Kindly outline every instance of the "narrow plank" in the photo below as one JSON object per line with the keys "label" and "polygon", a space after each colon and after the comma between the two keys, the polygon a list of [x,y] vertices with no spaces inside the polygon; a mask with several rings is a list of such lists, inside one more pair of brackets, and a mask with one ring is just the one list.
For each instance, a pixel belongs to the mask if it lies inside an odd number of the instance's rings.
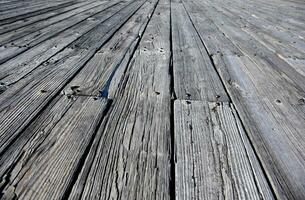
{"label": "narrow plank", "polygon": [[[42,64],[47,65],[51,63],[57,62],[56,55],[64,49],[80,38],[87,33],[91,31],[98,26],[125,7],[126,7],[126,4],[116,4],[103,10],[99,13],[93,17],[89,17],[82,22],[64,31],[56,36],[49,39],[38,45],[31,48],[19,55],[1,65],[0,66],[1,70],[0,74],[0,78],[1,82],[8,86],[16,82],[22,78],[30,72]],[[54,55],[53,59],[47,61]]]}
{"label": "narrow plank", "polygon": [[203,44],[200,39],[187,14],[182,3],[172,3],[171,5],[172,13],[172,32],[173,54],[174,87],[175,93],[178,99],[206,100],[211,101],[227,101],[228,97],[214,68]]}
{"label": "narrow plank", "polygon": [[239,113],[252,142],[278,198],[281,199],[303,199],[305,196],[304,178],[305,170],[305,153],[304,145],[305,139],[304,135],[305,123],[304,98],[305,94],[303,90],[292,83],[288,77],[271,68],[267,68],[263,65],[258,65],[245,56],[240,57],[236,56],[214,56],[213,58],[226,87]]}
{"label": "narrow plank", "polygon": [[67,83],[75,75],[117,30],[120,26],[126,22],[144,2],[142,1],[135,1],[108,20],[101,24],[93,30],[86,34],[83,39],[81,38],[62,51],[56,56],[60,61],[51,64],[47,67],[41,66],[8,89],[0,95],[0,124],[2,124],[0,128],[0,153],[20,134],[20,132],[44,107]]}
{"label": "narrow plank", "polygon": [[231,104],[227,103],[208,103],[200,101],[177,100],[174,104],[175,132],[176,164],[175,176],[176,190],[176,199],[203,199],[207,200],[212,199],[274,199],[263,173],[256,158],[240,122],[236,112]]}
{"label": "narrow plank", "polygon": [[90,199],[94,198],[103,199],[170,199],[169,183],[170,179],[170,81],[169,73],[170,55],[170,8],[169,1],[161,0],[158,4],[129,66],[123,82],[116,93],[112,106],[107,115],[104,128],[99,130],[102,136],[95,149],[92,149],[84,167],[72,191],[71,199]]}
{"label": "narrow plank", "polygon": [[[62,199],[66,194],[69,189],[71,183],[77,174],[83,158],[86,154],[86,149],[90,148],[91,143],[107,106],[107,100],[95,100],[91,97],[77,97],[77,98],[53,128],[52,123],[56,123],[51,118],[51,125],[45,124],[49,121],[45,121],[41,124],[34,123],[29,126],[27,130],[45,130],[48,132],[42,134],[38,132],[35,139],[25,147],[25,150],[17,161],[11,168],[12,173],[6,175],[9,179],[7,184],[3,192],[3,198],[8,199],[14,198],[23,199]],[[57,114],[50,113],[47,119]],[[36,146],[38,141],[42,139],[40,146]],[[53,108],[52,112],[62,112]],[[65,107],[68,105],[60,105],[56,108]]]}
{"label": "narrow plank", "polygon": [[83,95],[104,96],[109,98],[113,98],[113,95],[108,93],[110,86],[114,92],[121,80],[128,64],[141,37],[155,7],[155,2],[146,2],[137,13],[135,13],[129,21],[121,27],[119,31],[102,47],[86,65],[63,90],[64,94],[75,95]]}

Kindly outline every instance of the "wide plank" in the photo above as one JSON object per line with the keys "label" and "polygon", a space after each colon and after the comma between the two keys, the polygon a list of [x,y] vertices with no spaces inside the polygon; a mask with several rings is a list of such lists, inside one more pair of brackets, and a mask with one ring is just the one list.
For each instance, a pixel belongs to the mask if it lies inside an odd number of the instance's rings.
{"label": "wide plank", "polygon": [[214,199],[241,199],[265,199],[267,200],[274,199],[272,192],[263,173],[258,161],[250,145],[249,141],[236,112],[232,104],[228,103],[209,103],[202,101],[177,100],[174,105],[175,149],[175,191],[177,200],[188,199],[203,199],[207,200]]}

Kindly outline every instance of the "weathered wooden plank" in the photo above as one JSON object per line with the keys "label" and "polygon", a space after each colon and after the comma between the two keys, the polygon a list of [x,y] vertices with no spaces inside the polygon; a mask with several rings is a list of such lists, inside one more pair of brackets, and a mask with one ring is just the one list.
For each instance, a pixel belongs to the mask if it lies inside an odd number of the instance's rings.
{"label": "weathered wooden plank", "polygon": [[159,3],[149,23],[137,50],[132,60],[129,65],[124,80],[115,94],[115,98],[105,121],[105,127],[99,131],[103,132],[96,149],[91,150],[89,158],[72,191],[71,199],[90,199],[94,198],[103,199],[170,199],[170,189],[169,185],[170,177],[170,80],[169,72],[170,58],[170,12],[169,1],[163,0]]}
{"label": "weathered wooden plank", "polygon": [[20,134],[20,132],[44,107],[64,86],[104,44],[115,32],[121,25],[125,23],[144,2],[142,1],[136,1],[125,8],[118,13],[112,16],[112,18],[106,21],[85,35],[85,39],[80,39],[73,43],[67,48],[59,53],[57,57],[60,61],[51,64],[47,67],[41,66],[8,89],[0,95],[0,153]]}
{"label": "weathered wooden plank", "polygon": [[213,66],[204,46],[190,20],[184,8],[182,3],[172,3],[172,13],[172,32],[173,54],[174,87],[175,93],[178,99],[206,100],[211,101],[224,101],[228,100],[227,94],[224,90],[220,80]]}
{"label": "weathered wooden plank", "polygon": [[52,59],[48,61],[51,57],[55,55],[61,51],[72,43],[77,41],[80,37],[86,37],[85,35],[96,27],[102,24],[106,20],[118,12],[126,6],[125,4],[117,4],[105,10],[94,16],[94,18],[90,17],[78,24],[66,30],[59,34],[55,37],[53,37],[34,47],[33,47],[21,54],[8,61],[0,66],[1,71],[0,74],[0,78],[1,82],[8,86],[16,82],[33,70],[42,64],[48,65],[48,63],[52,63],[57,62],[56,56]]}
{"label": "weathered wooden plank", "polygon": [[197,5],[199,4],[195,1],[185,1],[183,3],[192,21],[200,36],[210,55],[218,54],[229,55],[242,55],[242,53],[218,28],[211,19],[208,18],[204,15],[205,11],[204,7],[201,5]]}
{"label": "weathered wooden plank", "polygon": [[41,20],[45,20],[60,14],[71,11],[75,9],[77,9],[85,5],[91,4],[96,2],[89,2],[85,1],[87,2],[82,2],[74,4],[70,6],[64,7],[62,7],[53,11],[52,11],[38,15],[26,18],[13,22],[9,24],[3,25],[0,24],[1,29],[0,30],[0,34],[2,34],[19,28],[32,24]]}
{"label": "weathered wooden plank", "polygon": [[[257,64],[265,66],[267,68],[271,68],[287,76],[292,80],[289,80],[293,82],[305,91],[305,82],[304,76],[282,59],[280,55],[278,55],[274,52],[273,52],[253,37],[241,29],[241,27],[233,21],[229,20],[228,17],[220,12],[214,10],[213,7],[209,7],[208,4],[197,4],[203,7],[208,7],[201,13],[205,15],[214,22],[217,26],[232,42],[235,45],[242,51],[242,53],[248,56]],[[204,0],[200,3],[205,2]]]}
{"label": "weathered wooden plank", "polygon": [[119,31],[102,47],[86,65],[63,90],[64,94],[77,95],[86,95],[103,96],[112,98],[111,94],[107,94],[111,83],[112,90],[114,90],[120,82],[128,64],[141,37],[155,7],[155,2],[146,2],[137,13],[135,13],[129,21],[121,27]]}
{"label": "weathered wooden plank", "polygon": [[[1,36],[0,43],[3,47],[5,45],[8,46],[33,46],[32,42],[34,38],[39,40],[42,35],[47,33],[56,35],[55,34],[72,26],[82,21],[92,15],[97,13],[111,5],[111,4],[101,1],[103,2],[96,2],[92,4],[85,5],[81,7],[65,13],[61,14],[55,16],[42,21],[37,22],[6,33],[0,35]],[[37,43],[36,39],[34,43]]]}
{"label": "weathered wooden plank", "polygon": [[[54,1],[53,3],[49,1],[48,1],[46,5],[45,3],[42,5],[35,5],[32,7],[24,7],[18,10],[18,12],[7,10],[9,11],[2,11],[0,14],[0,21],[5,20],[7,20],[13,18],[15,19],[19,17],[17,16],[24,16],[22,17],[34,15],[38,12],[43,12],[48,11],[54,9],[54,7],[59,6],[68,5],[72,5],[70,4],[74,2],[70,0],[66,0],[64,1]],[[74,3],[76,3],[75,1]]]}
{"label": "weathered wooden plank", "polygon": [[176,199],[269,199],[274,199],[272,192],[263,173],[258,161],[252,149],[234,108],[230,103],[209,103],[200,101],[178,100],[174,104],[175,138],[175,155],[176,161],[175,166]]}
{"label": "weathered wooden plank", "polygon": [[[79,32],[86,30],[86,27],[83,28],[82,25],[87,24],[87,25],[92,24],[94,27],[94,24],[99,24],[101,19],[107,19],[108,16],[102,12],[109,12],[116,7],[121,6],[116,3],[119,1],[113,1],[113,2],[102,4],[101,6],[93,8],[91,11],[90,10],[71,17],[58,24],[51,25],[39,31],[34,32],[25,36],[14,42],[7,45],[3,45],[4,52],[0,54],[0,64],[31,48],[44,41],[49,42],[47,39],[54,40],[53,36],[58,38],[58,34],[73,34],[74,37],[81,35],[75,30],[80,30]],[[61,39],[65,36],[61,35]],[[46,50],[50,48],[45,47]],[[37,52],[41,52],[41,50]]]}
{"label": "weathered wooden plank", "polygon": [[291,79],[275,70],[262,65],[257,65],[245,56],[240,57],[236,56],[213,56],[214,61],[228,91],[239,113],[252,142],[278,198],[281,199],[303,199],[305,196],[304,178],[305,172],[305,150],[303,145],[305,141],[304,132],[305,128],[304,91],[299,87],[291,82]]}
{"label": "weathered wooden plank", "polygon": [[[3,191],[3,199],[10,199],[16,198],[21,199],[62,199],[66,195],[75,176],[81,166],[87,150],[90,146],[98,128],[107,105],[107,100],[96,100],[91,97],[77,97],[62,117],[54,113],[62,111],[55,108],[67,108],[67,105],[58,105],[47,114],[42,114],[42,118],[30,125],[26,131],[32,130],[36,130],[34,138],[23,148],[23,152],[18,159],[10,169],[11,173],[6,175],[6,185]],[[56,117],[61,117],[58,123]],[[42,119],[42,124],[36,124]],[[59,102],[65,104],[65,100]],[[53,127],[52,123],[57,123]],[[45,123],[52,122],[49,124]]]}

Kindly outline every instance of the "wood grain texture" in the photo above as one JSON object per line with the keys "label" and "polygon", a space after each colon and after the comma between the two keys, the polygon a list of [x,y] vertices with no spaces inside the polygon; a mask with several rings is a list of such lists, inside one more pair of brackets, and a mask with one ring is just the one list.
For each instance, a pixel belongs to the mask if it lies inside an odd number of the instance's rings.
{"label": "wood grain texture", "polygon": [[[4,52],[0,54],[0,64],[24,52],[29,49],[31,49],[31,52],[36,52],[36,54],[40,52],[45,52],[47,49],[57,50],[61,43],[68,44],[72,42],[71,37],[76,38],[89,31],[90,29],[90,24],[92,28],[93,27],[109,17],[107,13],[111,12],[114,8],[112,7],[119,7],[119,5],[116,5],[118,1],[116,1],[109,3],[105,3],[88,11],[83,12],[78,15],[73,16],[63,21],[46,27],[40,30],[34,31],[33,33],[31,28],[30,30],[31,32],[20,38],[17,38],[11,42],[2,46],[4,48]],[[39,47],[33,50],[31,48],[36,46],[37,44]],[[54,42],[54,38],[59,44],[55,45]],[[12,36],[14,37],[15,33],[13,31]],[[43,50],[41,50],[42,46],[45,45]],[[50,41],[52,46],[50,48]],[[101,12],[105,10],[105,13]],[[47,41],[46,43],[43,43],[42,42]],[[51,48],[55,46],[55,49]],[[60,38],[60,41],[57,39]],[[44,23],[47,24],[47,22]]]}
{"label": "wood grain texture", "polygon": [[81,38],[55,56],[60,61],[47,65],[49,67],[41,66],[8,89],[3,92],[0,96],[0,122],[2,125],[0,128],[0,152],[6,148],[15,137],[17,137],[21,130],[47,105],[48,101],[54,97],[64,86],[69,81],[115,32],[144,2],[140,1],[131,4],[112,17],[111,19],[106,21],[86,34],[85,38]]}
{"label": "wood grain texture", "polygon": [[[60,32],[66,28],[66,29],[78,23],[87,18],[91,14],[96,13],[102,9],[97,9],[101,6],[103,9],[107,8],[107,2],[95,2],[95,3],[83,6],[79,8],[66,13],[60,14],[42,21],[19,28],[7,33],[1,34],[0,45],[5,45],[10,46],[8,45],[19,46],[33,46],[33,43],[38,43],[41,37],[46,34],[50,35],[52,34],[56,35],[56,33]],[[49,30],[53,30],[52,32]]]}
{"label": "wood grain texture", "polygon": [[175,93],[178,99],[206,100],[211,101],[227,101],[228,99],[227,95],[215,70],[208,55],[204,46],[201,41],[186,12],[182,3],[172,3],[171,5],[172,13],[172,34],[173,56],[174,85]]}
{"label": "wood grain texture", "polygon": [[[98,26],[101,26],[103,22],[126,6],[126,4],[119,4],[111,7],[105,10],[105,8],[98,13],[92,16],[87,16],[86,20],[85,20],[53,37],[33,47],[24,47],[29,50],[23,49],[19,51],[26,51],[11,59],[0,66],[1,70],[0,75],[1,82],[8,86],[15,83],[29,73],[42,64],[46,66],[50,63],[54,63],[57,62],[56,55],[67,47],[71,47],[71,44],[75,43],[82,37],[84,37]],[[55,55],[55,57],[51,57]]]}
{"label": "wood grain texture", "polygon": [[[70,6],[64,7],[62,7],[53,11],[48,12],[40,14],[39,14],[35,16],[24,18],[20,20],[15,21],[8,24],[1,25],[1,27],[0,34],[6,33],[11,31],[34,23],[39,21],[48,19],[57,15],[77,9],[85,5],[91,4],[95,2],[90,1],[88,2],[82,2],[74,4]],[[1,24],[1,20],[0,23]]]}
{"label": "wood grain texture", "polygon": [[111,83],[111,85],[113,92],[119,83],[120,83],[129,62],[132,57],[136,47],[140,40],[147,24],[156,5],[155,1],[150,2],[146,2],[139,11],[134,14],[129,21],[125,23],[111,39],[103,46],[77,75],[64,89],[64,94],[81,95],[106,96],[104,97],[113,98],[108,92]]}
{"label": "wood grain texture", "polygon": [[223,33],[218,27],[214,24],[213,19],[209,19],[205,14],[205,7],[199,4],[195,1],[183,1],[183,5],[184,5],[192,22],[197,30],[200,36],[210,55],[220,54],[225,55],[242,55],[242,53]]}
{"label": "wood grain texture", "polygon": [[281,199],[302,199],[304,196],[304,179],[305,181],[304,154],[305,151],[303,143],[305,142],[304,133],[305,125],[303,100],[305,93],[298,85],[293,84],[288,77],[274,70],[269,69],[264,66],[256,64],[246,57],[228,56],[215,56],[214,59],[219,72],[230,95],[238,111],[245,126],[251,137],[251,141],[276,192],[277,197]]}
{"label": "wood grain texture", "polygon": [[129,66],[123,81],[116,93],[112,106],[107,114],[104,128],[100,130],[102,134],[101,138],[95,150],[91,151],[93,155],[88,157],[87,164],[83,169],[72,191],[70,199],[170,199],[169,183],[170,179],[170,81],[169,73],[170,55],[170,31],[168,27],[170,23],[170,12],[169,1],[163,0],[158,4]]}
{"label": "wood grain texture", "polygon": [[[86,149],[90,148],[91,141],[95,135],[107,105],[107,100],[97,100],[87,97],[77,97],[64,114],[57,114],[53,112],[61,112],[60,108],[64,108],[68,106],[64,100],[56,103],[55,108],[51,109],[51,113],[43,113],[40,119],[31,125],[26,131],[33,130],[35,131],[32,137],[22,149],[21,153],[10,169],[11,173],[4,175],[7,183],[3,191],[3,199],[61,199],[66,195],[65,193],[69,188],[72,181],[82,163],[82,157],[86,156]],[[44,123],[42,127],[38,122],[50,122],[49,126]],[[57,117],[62,118],[58,121]],[[22,133],[27,135],[27,132]]]}
{"label": "wood grain texture", "polygon": [[257,159],[255,156],[235,110],[229,103],[208,103],[200,101],[176,100],[174,106],[175,130],[176,171],[175,175],[176,185],[176,199],[261,199],[274,199],[273,195],[261,170]]}

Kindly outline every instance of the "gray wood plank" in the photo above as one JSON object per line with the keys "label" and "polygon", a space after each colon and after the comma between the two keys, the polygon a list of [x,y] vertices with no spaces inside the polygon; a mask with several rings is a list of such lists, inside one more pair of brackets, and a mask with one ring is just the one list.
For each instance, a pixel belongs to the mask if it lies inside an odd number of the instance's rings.
{"label": "gray wood plank", "polygon": [[[58,61],[56,55],[64,49],[78,40],[82,37],[86,37],[85,35],[101,24],[126,6],[126,4],[118,4],[102,11],[96,15],[92,19],[92,16],[88,18],[82,22],[64,31],[56,36],[49,39],[38,45],[28,49],[28,50],[1,65],[0,66],[1,71],[0,74],[0,78],[1,82],[8,86],[16,82],[42,64],[47,65]],[[55,55],[52,59],[51,57]]]}
{"label": "gray wood plank", "polygon": [[179,99],[206,100],[211,101],[227,101],[228,97],[214,68],[203,44],[200,39],[185,10],[182,3],[172,3],[171,5],[172,13],[172,32],[173,54],[174,87],[176,96]]}
{"label": "gray wood plank", "polygon": [[129,21],[125,24],[120,29],[94,56],[86,65],[63,90],[64,94],[75,95],[86,95],[103,96],[112,98],[111,94],[107,94],[110,87],[112,87],[114,91],[115,89],[121,81],[123,75],[126,70],[128,63],[132,57],[137,45],[142,37],[145,28],[155,7],[155,2],[146,2],[137,13],[135,13]]}
{"label": "gray wood plank", "polygon": [[103,199],[170,199],[170,190],[169,186],[170,176],[170,81],[169,73],[170,55],[170,32],[169,28],[170,22],[170,12],[169,1],[163,0],[159,3],[150,21],[132,61],[131,61],[124,79],[115,95],[112,106],[107,115],[104,128],[100,130],[102,136],[95,149],[91,151],[92,154],[86,162],[87,164],[83,169],[74,188],[70,199],[90,199],[94,198]]}
{"label": "gray wood plank", "polygon": [[0,34],[1,34],[17,29],[34,23],[39,21],[48,19],[55,16],[81,7],[82,6],[94,3],[95,2],[82,2],[74,4],[70,6],[60,8],[53,11],[52,11],[38,15],[26,18],[4,25],[0,25],[1,29],[0,30]]}
{"label": "gray wood plank", "polygon": [[71,17],[59,23],[56,23],[50,26],[48,26],[38,31],[35,31],[6,45],[3,45],[4,51],[4,55],[2,52],[0,55],[0,64],[12,58],[28,49],[29,49],[44,41],[54,39],[51,37],[57,36],[63,32],[71,34],[75,36],[79,35],[77,31],[75,31],[76,27],[79,30],[86,30],[81,27],[81,25],[88,24],[98,24],[99,19],[105,19],[107,15],[104,16],[102,12],[111,10],[114,7],[121,6],[116,4],[119,1],[114,1],[112,2],[103,4],[90,10]]}
{"label": "gray wood plank", "polygon": [[281,199],[303,199],[305,196],[304,178],[305,172],[305,150],[303,145],[305,141],[304,132],[305,128],[304,91],[292,82],[290,78],[279,72],[263,65],[258,65],[245,56],[240,57],[236,56],[213,56],[218,70],[231,97],[239,113],[252,142],[278,198]]}
{"label": "gray wood plank", "polygon": [[70,27],[82,21],[92,15],[99,12],[112,4],[105,2],[99,2],[99,1],[92,4],[84,5],[81,7],[65,13],[61,14],[55,16],[42,21],[37,22],[3,34],[1,34],[0,45],[4,46],[4,45],[8,46],[12,45],[13,46],[32,46],[35,44],[31,44],[33,41],[33,39],[38,39],[44,34],[49,33],[55,34],[66,28]]}
{"label": "gray wood plank", "polygon": [[212,199],[274,199],[273,195],[269,187],[256,158],[234,108],[230,103],[208,103],[200,101],[176,100],[174,106],[175,130],[175,153],[176,161],[175,166],[176,199],[203,199],[207,200]]}
{"label": "gray wood plank", "polygon": [[225,15],[221,12],[217,11],[212,7],[208,5],[205,1],[201,1],[197,5],[205,8],[201,15],[205,15],[214,22],[217,26],[232,42],[235,45],[242,51],[242,53],[250,57],[252,61],[260,65],[263,65],[267,68],[271,68],[289,77],[292,82],[296,85],[301,88],[305,91],[305,80],[303,75],[298,72],[295,68],[291,66],[278,54],[272,51],[249,34],[242,30],[240,26],[236,22],[231,20]]}
{"label": "gray wood plank", "polygon": [[199,4],[195,1],[185,1],[183,3],[192,21],[200,36],[210,55],[218,54],[229,55],[242,55],[242,53],[219,29],[214,23],[211,19],[208,18],[204,15],[205,11],[204,7],[201,5],[197,5]]}
{"label": "gray wood plank", "polygon": [[19,135],[21,130],[25,127],[64,86],[92,57],[115,32],[119,27],[125,23],[144,2],[142,1],[136,1],[131,4],[110,18],[112,19],[106,21],[85,35],[85,39],[80,39],[64,50],[57,55],[60,61],[51,64],[47,67],[41,66],[8,89],[0,95],[0,144],[0,153]]}
{"label": "gray wood plank", "polygon": [[[36,12],[41,11],[47,11],[55,7],[56,6],[61,6],[71,2],[71,3],[67,5],[72,5],[70,4],[74,1],[68,0],[64,0],[66,1],[53,1],[55,2],[49,1],[45,4],[45,3],[41,5],[36,5],[27,7],[23,7],[20,9],[11,11],[11,10],[6,11],[2,11],[0,14],[0,21],[5,20],[12,18],[18,18],[18,16],[24,16],[22,17],[29,15],[36,14]],[[74,3],[76,3],[75,1]],[[16,12],[17,11],[19,12]]]}
{"label": "gray wood plank", "polygon": [[[18,160],[10,168],[11,173],[5,175],[7,183],[3,191],[3,199],[10,199],[16,198],[21,199],[60,199],[64,198],[75,176],[77,175],[79,168],[82,164],[83,157],[86,156],[86,149],[90,148],[91,142],[96,134],[96,130],[99,126],[101,120],[107,106],[107,100],[96,100],[91,97],[76,97],[73,103],[68,102],[61,100],[55,104],[55,108],[51,108],[51,113],[42,113],[42,117],[28,127],[28,129],[21,134],[33,133],[27,131],[33,130],[36,131],[28,143],[22,148],[23,152],[19,156]],[[65,113],[57,114],[53,112],[62,112],[61,108],[66,109]],[[61,118],[58,121],[57,117]]]}

